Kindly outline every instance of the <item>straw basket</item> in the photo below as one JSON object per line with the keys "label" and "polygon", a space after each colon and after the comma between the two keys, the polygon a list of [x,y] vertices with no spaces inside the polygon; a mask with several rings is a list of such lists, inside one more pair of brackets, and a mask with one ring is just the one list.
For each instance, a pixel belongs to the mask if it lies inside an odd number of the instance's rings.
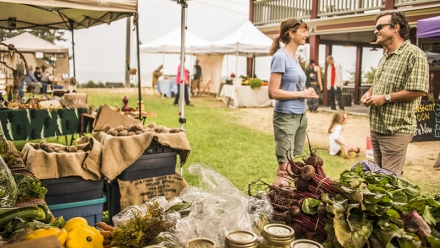
{"label": "straw basket", "polygon": [[68,94],[64,94],[64,98],[68,100],[72,103],[70,106],[70,107],[75,108],[80,108],[87,107],[87,101],[88,97],[87,93],[66,93]]}

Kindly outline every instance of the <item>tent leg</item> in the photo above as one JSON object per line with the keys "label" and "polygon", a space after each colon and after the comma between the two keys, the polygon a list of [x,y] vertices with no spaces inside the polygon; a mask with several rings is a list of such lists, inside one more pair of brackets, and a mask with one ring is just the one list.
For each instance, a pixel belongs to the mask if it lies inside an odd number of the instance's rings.
{"label": "tent leg", "polygon": [[140,52],[139,47],[140,47],[139,30],[139,13],[136,13],[134,18],[135,18],[136,31],[137,43],[136,49],[137,51],[137,67],[138,89],[138,102],[139,116],[139,120],[142,120],[142,103],[141,84],[140,56]]}
{"label": "tent leg", "polygon": [[72,37],[72,54],[73,70],[73,77],[77,78],[76,77],[75,60],[75,50],[74,33],[74,25],[73,20],[71,20],[69,21],[70,25],[70,29]]}

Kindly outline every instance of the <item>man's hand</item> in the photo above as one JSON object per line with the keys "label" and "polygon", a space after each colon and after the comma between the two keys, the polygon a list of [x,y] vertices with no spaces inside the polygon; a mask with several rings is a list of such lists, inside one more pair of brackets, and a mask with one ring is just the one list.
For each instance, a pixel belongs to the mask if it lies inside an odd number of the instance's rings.
{"label": "man's hand", "polygon": [[309,87],[309,88],[304,91],[303,92],[303,96],[301,97],[306,98],[319,98],[319,94],[318,96],[315,91],[312,87]]}
{"label": "man's hand", "polygon": [[360,101],[364,106],[369,107],[370,105],[368,103],[369,98],[371,97],[368,92],[366,93],[361,97]]}
{"label": "man's hand", "polygon": [[368,106],[380,106],[386,103],[385,96],[386,95],[374,95],[370,97],[366,100]]}

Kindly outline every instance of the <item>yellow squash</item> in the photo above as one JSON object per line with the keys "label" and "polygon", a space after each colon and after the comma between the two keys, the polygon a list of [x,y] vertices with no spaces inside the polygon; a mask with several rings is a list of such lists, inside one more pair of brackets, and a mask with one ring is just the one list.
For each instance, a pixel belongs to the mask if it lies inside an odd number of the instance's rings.
{"label": "yellow squash", "polygon": [[75,217],[70,219],[66,222],[66,223],[63,228],[68,232],[70,232],[75,226],[88,225],[88,223],[86,219],[82,217]]}
{"label": "yellow squash", "polygon": [[61,245],[62,245],[66,242],[67,236],[67,231],[64,229],[60,229],[55,227],[52,227],[48,228],[42,228],[31,231],[26,237],[25,240],[31,240],[45,237],[52,236],[57,236],[57,238]]}
{"label": "yellow squash", "polygon": [[64,228],[67,232],[67,239],[65,245],[66,248],[103,248],[103,244],[104,238],[97,229],[88,225],[87,220],[81,217],[76,217],[67,221]]}

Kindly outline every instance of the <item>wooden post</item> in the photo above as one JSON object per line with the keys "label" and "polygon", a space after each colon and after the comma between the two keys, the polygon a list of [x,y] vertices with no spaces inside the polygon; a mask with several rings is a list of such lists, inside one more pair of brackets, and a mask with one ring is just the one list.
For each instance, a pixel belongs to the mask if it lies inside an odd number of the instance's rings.
{"label": "wooden post", "polygon": [[[325,70],[325,74],[323,80],[322,78],[324,91],[323,100],[323,105],[325,106],[329,106],[328,101],[328,92],[326,84],[330,82],[327,82],[327,77],[328,71],[327,69],[328,65],[327,61],[325,61],[325,65],[323,69]],[[326,45],[326,57],[332,54],[332,45]]]}
{"label": "wooden post", "polygon": [[359,89],[361,84],[362,72],[362,53],[363,47],[361,46],[357,46],[356,55],[355,77],[354,85],[353,100],[354,104],[360,104],[359,102],[360,98],[359,93]]}

